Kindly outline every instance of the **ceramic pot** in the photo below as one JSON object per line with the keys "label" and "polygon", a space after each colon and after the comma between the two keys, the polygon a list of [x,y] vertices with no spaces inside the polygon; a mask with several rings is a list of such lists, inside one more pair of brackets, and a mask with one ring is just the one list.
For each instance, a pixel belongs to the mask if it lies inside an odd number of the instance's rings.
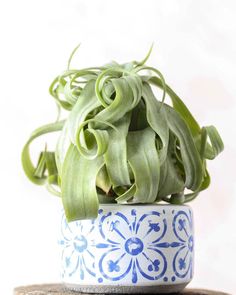
{"label": "ceramic pot", "polygon": [[94,220],[86,220],[67,223],[63,213],[61,225],[61,234],[59,242],[61,250],[61,277],[66,286],[79,291],[93,293],[168,293],[181,291],[189,283],[193,275],[193,254],[194,246],[192,209],[188,206],[172,205],[112,205],[100,205],[98,217]]}

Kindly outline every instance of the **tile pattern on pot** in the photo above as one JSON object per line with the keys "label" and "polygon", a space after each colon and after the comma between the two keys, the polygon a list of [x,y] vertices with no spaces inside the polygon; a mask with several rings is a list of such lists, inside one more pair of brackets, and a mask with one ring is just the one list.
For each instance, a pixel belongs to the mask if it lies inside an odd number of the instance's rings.
{"label": "tile pattern on pot", "polygon": [[164,209],[152,210],[146,213],[140,213],[138,210],[130,208],[124,212],[118,210],[114,211],[109,210],[109,207],[105,207],[99,210],[99,217],[95,220],[77,221],[68,224],[63,213],[61,232],[61,238],[59,242],[62,252],[62,278],[66,281],[76,282],[82,284],[90,283],[91,284],[104,284],[126,283],[135,285],[142,284],[146,282],[176,283],[188,281],[192,278],[193,272],[193,250],[194,246],[192,214],[190,209],[184,210],[168,210]]}

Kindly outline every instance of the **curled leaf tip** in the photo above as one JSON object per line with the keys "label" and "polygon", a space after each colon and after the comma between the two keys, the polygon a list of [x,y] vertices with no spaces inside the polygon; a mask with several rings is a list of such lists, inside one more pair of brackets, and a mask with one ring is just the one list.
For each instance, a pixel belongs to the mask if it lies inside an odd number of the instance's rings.
{"label": "curled leaf tip", "polygon": [[67,70],[69,70],[71,65],[71,62],[76,52],[79,48],[81,44],[80,42],[73,50],[70,55],[69,59],[68,60],[67,66]]}
{"label": "curled leaf tip", "polygon": [[149,58],[152,52],[154,46],[154,42],[153,42],[150,47],[146,55],[143,60],[139,61],[141,62],[136,62],[136,66],[139,67],[137,66],[141,66],[145,64]]}

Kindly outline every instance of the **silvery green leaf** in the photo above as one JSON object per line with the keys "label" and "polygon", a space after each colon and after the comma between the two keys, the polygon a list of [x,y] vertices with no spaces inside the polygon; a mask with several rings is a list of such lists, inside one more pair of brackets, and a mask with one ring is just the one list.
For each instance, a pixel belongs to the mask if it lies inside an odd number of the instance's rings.
{"label": "silvery green leaf", "polygon": [[62,200],[65,212],[68,222],[80,219],[89,219],[97,217],[99,204],[98,201],[98,197],[96,189],[96,179],[99,171],[104,164],[103,158],[99,157],[93,160],[89,160],[85,157],[81,156],[76,146],[71,144],[67,152],[67,154],[63,164],[62,171],[61,186],[62,196]]}

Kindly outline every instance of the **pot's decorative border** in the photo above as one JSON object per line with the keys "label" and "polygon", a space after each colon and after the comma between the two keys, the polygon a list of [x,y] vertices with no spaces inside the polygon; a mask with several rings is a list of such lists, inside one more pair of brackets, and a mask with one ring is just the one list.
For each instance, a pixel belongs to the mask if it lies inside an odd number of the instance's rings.
{"label": "pot's decorative border", "polygon": [[115,207],[103,206],[99,211],[99,217],[95,220],[78,221],[67,224],[64,214],[62,218],[61,237],[59,241],[62,252],[62,276],[63,280],[83,284],[90,282],[90,284],[111,284],[128,282],[131,285],[138,285],[147,282],[176,283],[190,281],[193,274],[193,252],[194,246],[192,212],[188,206],[178,209],[163,207],[151,206],[152,210],[148,211],[127,206],[124,212],[119,210],[119,206],[114,210]]}

